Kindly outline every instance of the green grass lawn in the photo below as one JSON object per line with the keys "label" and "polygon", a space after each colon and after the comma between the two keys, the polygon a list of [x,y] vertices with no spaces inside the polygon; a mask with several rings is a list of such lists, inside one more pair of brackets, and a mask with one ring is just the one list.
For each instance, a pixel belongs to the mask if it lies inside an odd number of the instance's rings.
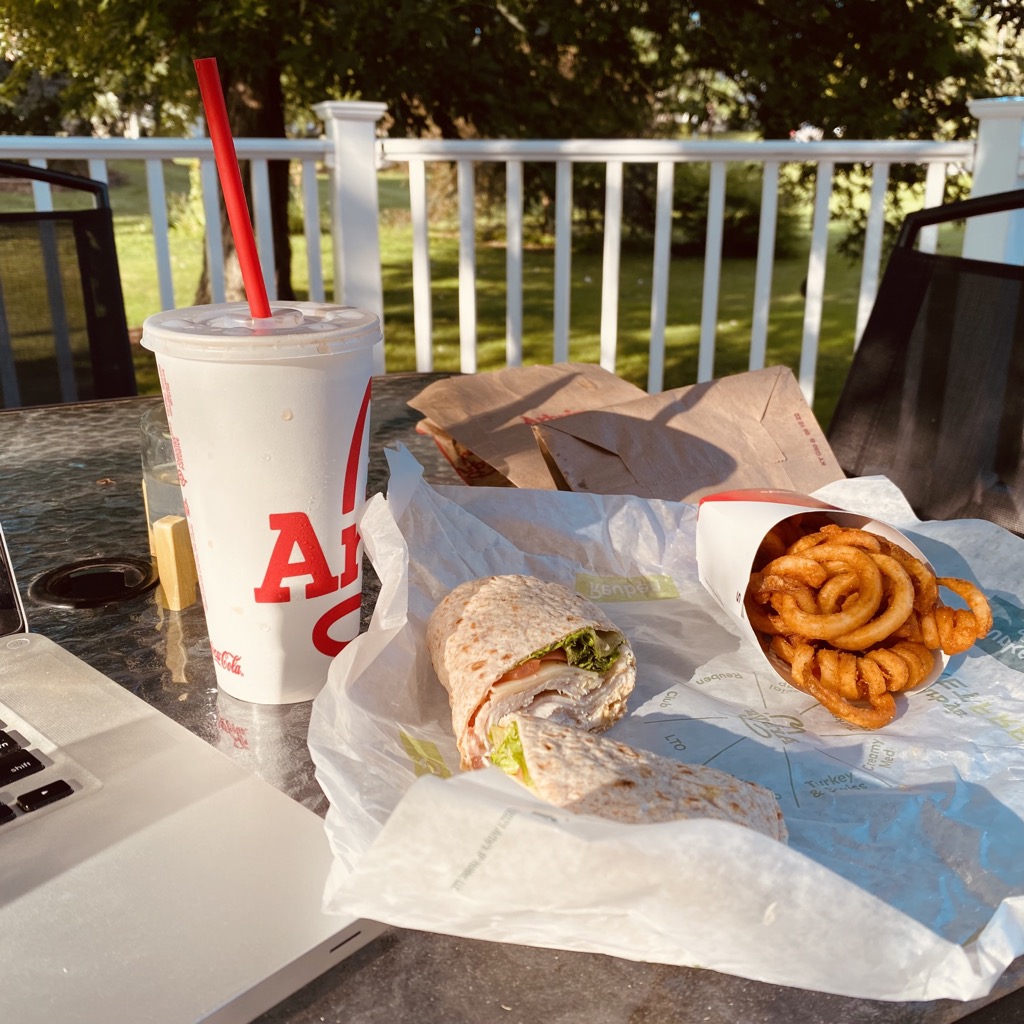
{"label": "green grass lawn", "polygon": [[[411,270],[412,240],[404,175],[394,171],[381,175],[381,245],[384,281],[386,359],[389,371],[415,369]],[[111,192],[129,326],[138,327],[160,304],[142,168],[112,164]],[[860,269],[832,251],[829,256],[814,408],[823,424],[829,419],[852,353]],[[700,259],[676,258],[670,272],[665,387],[678,387],[696,380],[703,265]],[[625,246],[621,255],[618,374],[642,387],[646,385],[652,265],[651,251]],[[755,261],[725,260],[722,271],[715,364],[715,376],[744,371],[748,367]],[[436,370],[458,370],[458,234],[440,221],[431,231],[431,266]],[[172,267],[177,305],[191,304],[201,271],[203,238],[195,203],[189,201],[190,167],[182,163],[165,169],[170,211]],[[477,247],[478,366],[485,371],[504,365],[505,325],[505,251],[503,245],[479,240]],[[767,359],[770,364],[785,364],[796,370],[799,363],[804,307],[800,289],[808,263],[805,252],[774,265]],[[524,328],[526,361],[550,362],[552,358],[554,251],[544,247],[530,247],[524,257]],[[596,362],[600,356],[601,254],[583,246],[573,254],[572,273],[570,359]],[[151,354],[140,349],[136,360],[140,388],[148,393],[158,390]],[[294,236],[294,285],[301,294],[306,288],[306,264],[303,238]],[[332,290],[329,242],[325,233],[323,265],[328,296]]]}

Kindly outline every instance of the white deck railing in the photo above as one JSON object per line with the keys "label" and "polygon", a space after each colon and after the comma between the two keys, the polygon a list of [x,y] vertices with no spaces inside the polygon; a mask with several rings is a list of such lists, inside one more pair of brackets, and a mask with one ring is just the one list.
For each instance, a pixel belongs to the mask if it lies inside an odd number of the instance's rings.
{"label": "white deck railing", "polygon": [[[89,177],[107,182],[110,161],[140,160],[145,166],[150,219],[154,238],[154,275],[158,285],[162,310],[186,303],[176,289],[172,269],[168,200],[163,172],[168,161],[199,160],[208,264],[214,301],[224,300],[223,247],[218,206],[218,181],[211,142],[207,139],[148,138],[144,139],[13,136],[0,136],[0,159],[24,159],[43,168],[52,160],[87,160]],[[317,177],[318,166],[331,160],[332,150],[328,140],[239,139],[235,144],[239,158],[251,161],[253,215],[261,263],[271,300],[274,298],[275,265],[269,199],[268,161],[286,159],[299,164],[303,199],[305,243],[309,267],[310,297],[319,302],[324,298]],[[49,185],[35,184],[35,204],[38,209],[53,208]]]}
{"label": "white deck railing", "polygon": [[[621,140],[520,141],[510,140],[456,141],[376,138],[375,126],[386,110],[380,103],[330,101],[315,108],[326,124],[326,137],[318,140],[236,139],[238,158],[252,160],[253,212],[258,246],[271,301],[276,298],[267,162],[280,159],[299,162],[310,298],[325,299],[316,168],[323,163],[329,169],[334,299],[379,311],[388,330],[380,256],[377,168],[390,163],[408,167],[413,244],[414,325],[417,369],[431,370],[434,350],[426,166],[437,161],[456,165],[459,206],[459,325],[461,370],[477,371],[477,280],[474,169],[482,163],[504,164],[506,179],[506,362],[516,366],[523,358],[523,170],[531,162],[553,163],[557,174],[551,360],[569,358],[573,164],[605,164],[605,193],[600,340],[600,363],[614,372],[617,349],[623,170],[628,163],[657,164],[657,198],[647,386],[652,393],[663,387],[673,175],[678,163],[698,162],[710,167],[697,380],[714,377],[726,171],[731,162],[758,163],[764,166],[759,243],[753,301],[749,368],[763,367],[770,329],[770,300],[780,168],[795,163],[815,165],[817,178],[808,263],[799,378],[808,400],[812,398],[822,320],[830,202],[836,164],[852,163],[870,167],[869,210],[861,268],[856,333],[858,338],[874,300],[881,271],[883,199],[892,165],[910,163],[926,168],[925,207],[940,203],[947,173],[973,173],[975,195],[1024,186],[1020,160],[1024,99],[985,100],[971,106],[979,121],[978,139],[958,142],[830,141],[821,143]],[[216,174],[211,145],[206,139],[103,139],[0,136],[0,158],[28,159],[40,166],[55,158],[88,160],[91,176],[107,181],[107,161],[137,159],[145,162],[161,306],[169,309],[187,300],[175,292],[163,171],[166,160],[199,160],[212,294],[216,302],[225,295]],[[1024,262],[1014,250],[1022,236],[1018,229],[999,229],[965,240],[973,255]],[[920,245],[934,250],[935,230],[925,230]],[[44,187],[37,196],[38,204],[50,201]]]}
{"label": "white deck railing", "polygon": [[[606,165],[600,335],[600,363],[614,371],[618,323],[619,261],[622,232],[623,169],[626,163],[655,163],[658,169],[651,310],[651,334],[647,390],[660,391],[663,382],[674,170],[677,164],[690,162],[710,165],[709,214],[705,250],[698,366],[699,381],[713,377],[721,266],[726,173],[730,163],[759,163],[764,167],[749,368],[762,368],[765,359],[780,168],[786,164],[814,164],[818,171],[807,282],[800,378],[807,391],[812,387],[821,323],[833,173],[836,163],[871,164],[873,185],[862,266],[857,336],[873,303],[880,272],[884,192],[891,164],[910,163],[927,166],[925,206],[940,203],[949,168],[971,164],[972,143],[876,142],[827,143],[617,140],[441,142],[385,139],[382,149],[387,161],[408,163],[414,239],[414,307],[420,318],[416,329],[417,366],[429,370],[431,362],[429,262],[423,257],[427,226],[424,183],[427,163],[438,160],[457,164],[461,229],[459,274],[461,370],[476,371],[475,265],[472,167],[483,162],[504,163],[507,177],[507,362],[514,366],[522,360],[523,163],[553,162],[557,180],[553,341],[552,359],[564,362],[569,354],[572,181],[572,164],[579,162]],[[935,231],[922,241],[934,251]]]}

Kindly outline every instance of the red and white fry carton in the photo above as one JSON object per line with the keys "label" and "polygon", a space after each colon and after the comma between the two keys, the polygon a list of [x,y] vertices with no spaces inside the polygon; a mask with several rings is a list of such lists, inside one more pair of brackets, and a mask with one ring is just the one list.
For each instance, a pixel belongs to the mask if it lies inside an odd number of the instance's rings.
{"label": "red and white fry carton", "polygon": [[[699,501],[696,534],[696,555],[699,580],[739,628],[743,636],[764,653],[745,612],[744,599],[756,553],[766,534],[783,520],[822,511],[837,525],[860,528],[889,539],[929,566],[928,560],[916,545],[897,529],[864,515],[847,511],[808,495],[791,491],[767,489],[741,489],[720,492],[706,496]],[[949,657],[937,650],[933,670],[918,687],[929,685],[939,677]],[[765,659],[774,671],[789,683],[793,682],[787,664],[765,653]]]}

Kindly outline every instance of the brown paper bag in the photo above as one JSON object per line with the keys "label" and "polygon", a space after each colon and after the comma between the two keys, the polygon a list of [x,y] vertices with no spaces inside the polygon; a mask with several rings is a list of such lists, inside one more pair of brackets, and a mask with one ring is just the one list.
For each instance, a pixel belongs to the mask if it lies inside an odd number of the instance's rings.
{"label": "brown paper bag", "polygon": [[807,492],[845,477],[789,368],[772,367],[666,392],[533,426],[538,443],[560,488],[693,502],[704,495],[729,488],[768,487]]}
{"label": "brown paper bag", "polygon": [[461,477],[469,484],[512,485],[527,488],[554,489],[556,485],[534,438],[531,426],[590,409],[600,408],[644,396],[646,392],[594,364],[564,363],[513,368],[450,378],[430,384],[408,404],[427,418],[416,429],[433,437]]}

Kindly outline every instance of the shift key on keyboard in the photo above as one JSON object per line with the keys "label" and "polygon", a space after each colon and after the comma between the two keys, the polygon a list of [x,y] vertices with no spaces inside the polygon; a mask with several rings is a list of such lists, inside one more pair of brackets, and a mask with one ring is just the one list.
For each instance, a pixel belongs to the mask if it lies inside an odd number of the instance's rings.
{"label": "shift key on keyboard", "polygon": [[46,766],[33,754],[29,751],[22,749],[0,756],[0,786],[14,782],[20,779],[44,770]]}

